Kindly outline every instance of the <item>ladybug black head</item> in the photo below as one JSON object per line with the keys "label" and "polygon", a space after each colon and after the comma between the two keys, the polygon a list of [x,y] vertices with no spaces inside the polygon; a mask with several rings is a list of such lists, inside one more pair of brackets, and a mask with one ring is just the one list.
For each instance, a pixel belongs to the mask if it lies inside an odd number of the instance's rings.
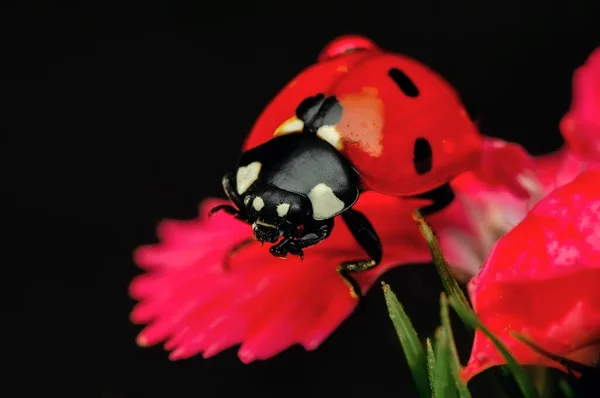
{"label": "ladybug black head", "polygon": [[238,208],[229,212],[251,225],[255,236],[259,241],[273,243],[282,237],[298,239],[308,225],[332,219],[352,206],[358,198],[358,176],[347,160],[330,144],[314,135],[300,133],[276,137],[264,144],[250,150],[242,155],[236,172],[225,176],[223,182],[225,192]]}
{"label": "ladybug black head", "polygon": [[305,198],[295,193],[285,191],[266,183],[265,185],[259,185],[242,197],[244,205],[241,210],[246,216],[246,222],[252,225],[252,229],[256,239],[262,242],[274,243],[283,236],[295,237],[299,235],[301,231],[300,227],[304,222],[305,219],[311,217],[312,213],[312,209],[309,201]]}

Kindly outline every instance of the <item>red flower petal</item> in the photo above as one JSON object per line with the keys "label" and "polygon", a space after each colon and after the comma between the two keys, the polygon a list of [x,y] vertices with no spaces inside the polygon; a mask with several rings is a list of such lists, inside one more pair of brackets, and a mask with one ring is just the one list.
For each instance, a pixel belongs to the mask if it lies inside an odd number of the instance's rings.
{"label": "red flower petal", "polygon": [[524,178],[534,170],[534,162],[532,157],[519,145],[514,143],[510,143],[503,140],[489,137],[485,137],[483,141],[481,161],[478,169],[474,170],[476,177],[483,182],[491,186],[503,187],[507,189],[515,195],[522,198],[528,198],[530,194],[528,187],[524,185]]}
{"label": "red flower petal", "polygon": [[585,64],[576,70],[573,77],[573,89],[571,109],[561,120],[560,129],[570,149],[582,157],[591,160],[600,161],[600,46],[590,55]]}
{"label": "red flower petal", "polygon": [[[270,357],[294,344],[301,344],[307,349],[315,349],[353,310],[357,302],[350,296],[348,288],[336,271],[336,266],[341,262],[366,256],[342,221],[338,222],[330,238],[305,252],[304,262],[295,256],[283,261],[272,256],[266,248],[255,242],[240,251],[232,258],[230,271],[224,271],[223,264],[228,250],[238,243],[251,237],[251,228],[224,214],[217,214],[209,221],[205,216],[211,207],[224,202],[212,200],[203,203],[199,219],[191,221],[166,221],[159,227],[160,243],[139,248],[135,254],[135,262],[150,272],[135,278],[130,287],[131,295],[140,301],[131,314],[132,321],[149,324],[139,335],[139,344],[148,345],[167,340],[165,347],[170,350],[172,359],[186,358],[201,353],[207,357],[240,343],[239,358],[245,362]],[[384,257],[380,266],[356,277],[365,292],[384,271],[401,263],[425,262],[430,260],[428,249],[411,217],[412,210],[423,202],[409,201],[372,193],[363,194],[356,206],[369,217],[380,236],[384,249]]]}
{"label": "red flower petal", "polygon": [[[585,355],[597,355],[600,342],[600,239],[600,171],[586,171],[574,180],[551,193],[534,207],[523,221],[496,244],[479,275],[469,283],[469,291],[476,312],[489,329],[505,342],[519,362],[526,364],[542,364],[561,368],[557,363],[549,361],[508,335],[510,330],[522,333],[538,345],[550,352],[580,360],[588,359]],[[490,342],[479,330],[476,334],[470,361],[462,374],[467,380],[486,369],[505,362]]]}
{"label": "red flower petal", "polygon": [[[441,241],[446,257],[452,260],[456,268],[470,271],[472,276],[477,273],[495,242],[507,233],[524,218],[529,210],[542,198],[555,189],[571,181],[586,169],[598,168],[598,164],[583,161],[566,147],[547,155],[531,157],[517,144],[510,144],[498,139],[484,139],[482,167],[477,171],[464,173],[456,178],[451,184],[461,205],[456,207],[463,211],[445,210],[436,221],[436,231]],[[512,157],[512,161],[506,162],[501,154],[505,150],[507,159]]]}
{"label": "red flower petal", "polygon": [[538,179],[543,187],[546,193],[550,192],[556,188],[570,182],[576,177],[588,168],[593,168],[589,163],[584,161],[566,146],[556,151],[546,155],[538,156],[534,158],[536,174]]}

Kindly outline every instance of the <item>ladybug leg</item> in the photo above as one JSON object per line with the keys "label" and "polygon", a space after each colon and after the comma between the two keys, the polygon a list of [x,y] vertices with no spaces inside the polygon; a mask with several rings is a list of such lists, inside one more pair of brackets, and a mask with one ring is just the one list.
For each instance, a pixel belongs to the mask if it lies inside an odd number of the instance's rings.
{"label": "ladybug leg", "polygon": [[208,214],[209,218],[213,216],[216,212],[223,211],[228,214],[233,216],[237,216],[239,213],[237,209],[230,205],[220,205],[211,209],[209,213]]}
{"label": "ladybug leg", "polygon": [[291,240],[293,240],[289,237],[286,237],[278,243],[270,247],[270,252],[273,256],[278,257],[283,259],[287,257],[287,255],[290,251],[289,249],[289,245],[291,245]]}
{"label": "ladybug leg", "polygon": [[330,235],[334,225],[334,219],[328,219],[330,220],[316,221],[304,225],[304,231],[302,237],[295,239],[288,237],[285,238],[277,244],[271,247],[270,251],[275,257],[286,258],[288,253],[294,255],[298,255],[302,260],[304,256],[303,249],[313,246],[326,239]]}
{"label": "ladybug leg", "polygon": [[219,211],[224,211],[228,214],[232,215],[237,219],[246,223],[251,224],[244,210],[243,202],[242,201],[234,188],[233,179],[233,173],[228,173],[223,177],[222,181],[222,185],[225,193],[228,198],[236,207],[229,205],[221,205],[217,206],[210,210],[209,217],[210,217]]}
{"label": "ladybug leg", "polygon": [[[244,209],[243,204],[234,188],[233,179],[233,173],[227,173],[222,180],[222,185],[225,193],[228,198],[236,207],[229,205],[219,205],[210,210],[209,217],[210,217],[219,211],[223,211],[233,216],[241,221],[249,224],[247,217],[241,210]],[[230,268],[231,258],[239,251],[245,247],[255,242],[254,237],[243,240],[234,246],[227,251],[223,264],[223,269],[227,272]]]}
{"label": "ladybug leg", "polygon": [[372,225],[363,214],[355,210],[349,209],[342,216],[350,231],[358,243],[367,253],[370,258],[369,260],[361,260],[344,262],[338,266],[337,270],[340,275],[349,286],[352,297],[358,299],[362,296],[361,288],[351,274],[366,271],[375,267],[381,262],[383,252],[380,240]]}
{"label": "ladybug leg", "polygon": [[256,242],[257,241],[252,237],[243,240],[239,242],[231,248],[226,252],[222,268],[226,271],[229,271],[231,268],[231,261],[234,256],[241,250],[246,247]]}
{"label": "ladybug leg", "polygon": [[220,205],[211,209],[209,213],[208,212],[208,217],[210,218],[216,213],[220,211],[224,211],[226,213],[243,222],[250,224],[250,221],[246,218],[244,214],[234,207],[230,205]]}
{"label": "ladybug leg", "polygon": [[238,212],[240,215],[244,208],[243,202],[237,192],[235,188],[233,173],[226,173],[222,179],[222,183],[223,189],[226,195],[231,202],[239,209]]}
{"label": "ladybug leg", "polygon": [[425,206],[419,210],[423,216],[427,216],[435,213],[445,208],[452,203],[455,197],[454,192],[448,183],[425,193],[413,196],[415,198],[431,200],[433,202],[429,205]]}
{"label": "ladybug leg", "polygon": [[[256,241],[253,236],[244,240],[235,245],[227,251],[224,260],[223,265],[223,269],[227,272],[230,268],[230,262],[232,257],[240,250],[252,243]],[[209,218],[219,211],[223,211],[228,214],[233,215],[237,219],[244,222],[249,223],[244,217],[242,217],[240,212],[232,206],[228,205],[219,205],[210,210],[209,215],[208,213]]]}

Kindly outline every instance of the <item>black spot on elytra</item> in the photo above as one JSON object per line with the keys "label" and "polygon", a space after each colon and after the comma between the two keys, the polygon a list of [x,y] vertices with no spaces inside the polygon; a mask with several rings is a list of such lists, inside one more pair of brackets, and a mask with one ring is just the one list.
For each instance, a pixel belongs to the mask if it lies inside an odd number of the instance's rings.
{"label": "black spot on elytra", "polygon": [[427,139],[423,138],[416,138],[414,145],[414,156],[413,161],[416,172],[420,175],[424,174],[432,170],[432,159],[433,155],[431,146]]}
{"label": "black spot on elytra", "polygon": [[419,94],[419,90],[414,83],[405,73],[400,70],[396,68],[393,68],[389,70],[388,74],[404,94],[409,97],[417,97]]}
{"label": "black spot on elytra", "polygon": [[315,134],[318,129],[325,125],[331,126],[337,124],[341,119],[343,111],[342,105],[339,102],[334,96],[326,97],[322,93],[315,96],[307,98],[300,103],[296,110],[296,116],[304,122],[304,132],[312,133]]}

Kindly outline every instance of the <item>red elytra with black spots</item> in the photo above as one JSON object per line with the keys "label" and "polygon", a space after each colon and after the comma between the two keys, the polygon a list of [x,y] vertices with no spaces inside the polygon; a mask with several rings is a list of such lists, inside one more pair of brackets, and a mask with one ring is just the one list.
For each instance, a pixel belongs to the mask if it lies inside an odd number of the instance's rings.
{"label": "red elytra with black spots", "polygon": [[475,167],[479,159],[481,140],[476,127],[468,115],[454,88],[437,73],[425,65],[409,57],[384,51],[365,37],[350,35],[336,38],[324,48],[317,62],[300,73],[270,102],[257,120],[243,146],[244,152],[266,142],[275,136],[313,130],[347,157],[360,175],[363,190],[372,190],[391,195],[410,196],[425,193],[443,185],[459,174]]}

